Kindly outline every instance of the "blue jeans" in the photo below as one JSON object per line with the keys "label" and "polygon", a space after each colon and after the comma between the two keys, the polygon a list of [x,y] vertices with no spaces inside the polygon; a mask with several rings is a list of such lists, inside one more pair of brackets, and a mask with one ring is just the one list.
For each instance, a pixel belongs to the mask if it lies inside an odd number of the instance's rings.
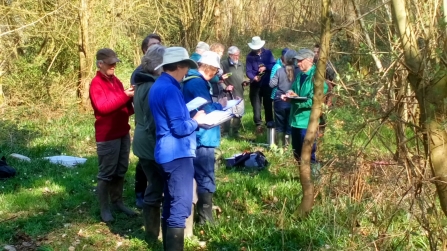
{"label": "blue jeans", "polygon": [[290,135],[291,133],[291,127],[289,121],[290,111],[291,107],[290,103],[278,100],[275,100],[274,104],[275,124],[275,128],[276,132],[288,134]]}
{"label": "blue jeans", "polygon": [[161,164],[163,170],[164,186],[164,197],[162,217],[166,222],[168,228],[185,228],[185,221],[191,213],[193,194],[193,179],[194,173],[193,158],[180,158],[164,164]]}
{"label": "blue jeans", "polygon": [[[305,134],[306,136],[307,129],[303,129],[297,128],[292,127],[291,132],[293,133],[291,134],[292,140],[292,146],[295,159],[299,162],[300,162],[301,158],[302,147],[304,142]],[[311,163],[317,163],[315,152],[316,152],[316,142],[313,143],[311,154]]]}
{"label": "blue jeans", "polygon": [[211,147],[198,147],[196,150],[196,156],[193,161],[194,165],[194,177],[197,183],[197,194],[206,193],[213,193],[216,191],[214,166],[215,164],[215,148]]}

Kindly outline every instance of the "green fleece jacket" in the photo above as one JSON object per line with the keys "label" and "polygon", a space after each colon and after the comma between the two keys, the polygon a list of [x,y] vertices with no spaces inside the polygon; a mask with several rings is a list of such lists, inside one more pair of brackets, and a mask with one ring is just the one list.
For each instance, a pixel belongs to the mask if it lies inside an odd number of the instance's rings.
{"label": "green fleece jacket", "polygon": [[[308,99],[304,101],[300,100],[291,99],[291,103],[290,122],[292,127],[297,128],[303,129],[307,129],[309,122],[312,104],[313,104],[314,91],[313,80],[315,72],[316,67],[314,64],[309,71],[305,73],[301,72],[296,78],[292,85],[291,90],[295,92],[298,96],[303,97],[307,97]],[[324,94],[326,94],[328,90],[328,86],[326,82],[324,84]]]}

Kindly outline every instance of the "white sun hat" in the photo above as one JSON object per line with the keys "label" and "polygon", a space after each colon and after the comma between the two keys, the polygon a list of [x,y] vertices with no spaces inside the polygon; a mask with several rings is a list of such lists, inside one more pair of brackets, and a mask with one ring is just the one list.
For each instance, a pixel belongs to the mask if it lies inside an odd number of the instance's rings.
{"label": "white sun hat", "polygon": [[163,66],[167,64],[182,62],[183,61],[187,63],[191,69],[194,69],[198,68],[197,64],[192,60],[189,57],[189,55],[186,49],[182,47],[170,47],[165,50],[165,52],[163,56],[163,60],[162,64],[158,65],[154,70],[156,70]]}
{"label": "white sun hat", "polygon": [[262,39],[258,36],[254,36],[256,37],[253,37],[251,43],[248,43],[248,46],[253,50],[257,50],[262,48],[265,44],[265,40],[260,40]]}
{"label": "white sun hat", "polygon": [[219,55],[215,52],[211,51],[205,51],[201,56],[201,57],[198,61],[198,63],[205,64],[215,67],[219,69],[221,68],[220,65],[220,59]]}

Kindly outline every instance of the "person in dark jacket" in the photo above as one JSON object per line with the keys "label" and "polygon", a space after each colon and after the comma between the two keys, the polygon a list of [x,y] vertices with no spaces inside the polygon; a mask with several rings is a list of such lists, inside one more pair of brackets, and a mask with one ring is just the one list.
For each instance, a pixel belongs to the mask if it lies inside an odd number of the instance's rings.
{"label": "person in dark jacket", "polygon": [[239,62],[240,52],[239,48],[235,46],[231,46],[228,50],[228,58],[222,59],[221,64],[222,68],[226,75],[231,74],[228,78],[223,81],[226,86],[233,86],[232,91],[227,91],[229,98],[234,99],[239,98],[243,100],[237,105],[233,109],[233,113],[236,115],[232,119],[224,124],[224,128],[223,132],[228,133],[232,137],[238,137],[241,124],[241,118],[245,112],[244,101],[244,93],[243,84],[245,81],[245,69],[243,64],[240,60]]}
{"label": "person in dark jacket", "polygon": [[[142,208],[144,203],[143,202],[144,195],[147,185],[147,180],[139,161],[137,163],[135,173],[135,183],[134,190],[135,188],[136,205],[138,208]],[[147,50],[153,45],[161,45],[161,37],[154,33],[150,34],[142,41],[141,48],[144,56]],[[139,83],[136,77],[137,73],[142,72],[142,65],[139,65],[134,71],[131,76],[130,81],[131,85],[134,86]]]}
{"label": "person in dark jacket", "polygon": [[246,58],[246,74],[250,81],[250,100],[253,107],[253,119],[258,133],[263,131],[261,115],[261,102],[264,106],[265,120],[268,127],[273,126],[273,116],[271,95],[272,89],[269,85],[270,79],[270,74],[275,62],[274,56],[270,50],[264,49],[265,41],[256,35],[248,45],[251,49],[251,51]]}
{"label": "person in dark jacket", "polygon": [[[215,148],[220,145],[220,125],[209,129],[200,128],[196,135],[197,143],[196,156],[193,161],[194,165],[194,177],[197,183],[197,197],[198,195],[197,207],[198,223],[203,224],[207,222],[213,222],[212,203],[213,193],[216,191],[214,166],[215,162]],[[199,66],[198,70],[193,69],[189,71],[187,77],[189,80],[183,83],[183,94],[186,102],[189,102],[195,98],[200,97],[205,99],[209,102],[202,107],[207,114],[216,110],[222,110],[226,105],[226,98],[222,98],[217,102],[212,102],[212,95],[210,83],[208,81],[214,77],[220,68],[220,58],[216,52],[208,51],[203,53],[198,62]],[[194,112],[190,115],[194,116]]]}
{"label": "person in dark jacket", "polygon": [[276,88],[274,99],[275,124],[276,138],[276,144],[279,146],[283,146],[288,145],[291,133],[291,127],[289,122],[290,110],[291,106],[289,102],[283,101],[280,96],[286,94],[291,88],[292,84],[296,77],[299,73],[299,69],[296,67],[295,62],[296,61],[294,57],[297,55],[297,52],[293,50],[288,50],[283,57],[284,65],[276,71],[274,75],[269,84],[271,88]]}
{"label": "person in dark jacket", "polygon": [[161,166],[163,171],[164,193],[162,220],[162,230],[164,251],[183,251],[185,221],[191,213],[191,209],[193,197],[193,184],[194,170],[193,159],[196,155],[196,132],[199,123],[205,115],[204,111],[199,111],[195,116],[191,118],[181,91],[180,83],[190,68],[197,68],[197,64],[191,60],[185,48],[179,47],[170,47],[165,50],[162,63],[153,70],[163,67],[163,72],[157,79],[149,91],[149,104],[156,126],[156,142],[154,156],[157,163]]}
{"label": "person in dark jacket", "polygon": [[134,102],[135,118],[135,127],[133,143],[133,152],[139,159],[139,163],[145,175],[148,185],[145,190],[143,208],[143,217],[145,232],[145,237],[146,241],[151,242],[158,240],[160,225],[160,210],[164,185],[163,180],[163,171],[160,165],[156,163],[154,155],[156,135],[155,130],[155,122],[149,107],[148,94],[155,81],[161,73],[161,69],[155,71],[154,68],[162,63],[165,47],[158,45],[153,45],[147,51],[142,60],[141,66],[142,71],[135,73],[135,79],[136,83],[135,88]]}

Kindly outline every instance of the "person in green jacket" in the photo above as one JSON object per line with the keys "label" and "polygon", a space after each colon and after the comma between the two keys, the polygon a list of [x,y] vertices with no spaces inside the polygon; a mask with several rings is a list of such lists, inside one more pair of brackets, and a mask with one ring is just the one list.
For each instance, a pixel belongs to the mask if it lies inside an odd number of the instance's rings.
{"label": "person in green jacket", "polygon": [[[292,146],[295,158],[299,163],[301,159],[301,152],[308,126],[313,102],[314,90],[314,85],[313,81],[316,68],[313,61],[314,59],[314,52],[309,49],[300,49],[295,57],[297,65],[301,72],[296,77],[291,87],[291,90],[300,97],[306,97],[306,100],[288,99],[286,95],[281,95],[282,100],[289,100],[291,103],[290,122],[292,129],[291,138],[292,136]],[[316,149],[316,143],[314,142],[311,155],[311,162],[312,172],[314,175],[318,173],[318,162],[315,155]],[[324,93],[327,93],[328,87],[327,83],[324,83]]]}
{"label": "person in green jacket", "polygon": [[153,69],[162,63],[165,47],[158,45],[153,45],[147,51],[142,59],[141,70],[134,75],[136,80],[134,100],[135,120],[135,129],[133,143],[133,152],[139,158],[139,162],[149,184],[146,188],[143,200],[143,218],[145,229],[145,240],[152,242],[158,239],[160,224],[160,209],[163,196],[164,181],[162,167],[156,163],[154,155],[156,140],[156,131],[155,122],[149,106],[148,94],[155,81],[161,73],[161,69],[155,70]]}

